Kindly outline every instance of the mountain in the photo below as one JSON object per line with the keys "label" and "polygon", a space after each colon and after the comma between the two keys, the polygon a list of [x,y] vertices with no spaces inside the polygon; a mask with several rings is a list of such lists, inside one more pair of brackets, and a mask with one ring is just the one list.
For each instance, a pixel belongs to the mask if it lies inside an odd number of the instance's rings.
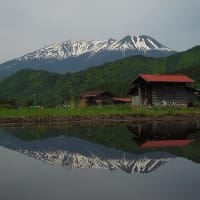
{"label": "mountain", "polygon": [[125,152],[104,146],[100,144],[94,144],[82,139],[74,138],[69,138],[62,136],[40,140],[28,141],[23,141],[17,138],[5,133],[0,133],[0,145],[6,148],[8,148],[26,155],[37,159],[49,164],[58,165],[70,169],[81,169],[86,168],[95,169],[114,170],[118,169],[123,171],[127,173],[133,173],[135,172],[145,174],[153,171],[176,157],[170,154],[158,152],[141,154],[133,154]]}
{"label": "mountain", "polygon": [[200,46],[197,46],[184,52],[177,53],[171,56],[163,58],[150,58],[142,56],[133,56],[111,63],[105,64],[100,67],[93,67],[86,70],[74,73],[59,74],[42,71],[26,70],[22,70],[0,82],[0,97],[14,98],[20,103],[33,99],[33,93],[36,93],[38,105],[59,105],[66,101],[69,101],[72,97],[77,98],[81,92],[89,90],[107,90],[117,96],[126,96],[130,88],[131,81],[136,77],[138,73],[185,73],[198,82],[200,82],[199,76],[200,62]]}
{"label": "mountain", "polygon": [[122,40],[111,39],[100,41],[82,41],[84,40],[77,41],[73,41],[69,40],[65,42],[51,45],[41,49],[25,55],[19,58],[6,62],[0,65],[0,77],[5,77],[13,73],[25,68],[29,68],[37,70],[41,69],[47,71],[60,73],[71,72],[76,72],[87,68],[92,66],[99,65],[104,64],[102,63],[112,62],[119,59],[133,55],[141,55],[149,57],[165,57],[173,54],[176,52],[161,44],[154,39],[148,36],[143,35],[141,36],[127,36],[121,39]]}

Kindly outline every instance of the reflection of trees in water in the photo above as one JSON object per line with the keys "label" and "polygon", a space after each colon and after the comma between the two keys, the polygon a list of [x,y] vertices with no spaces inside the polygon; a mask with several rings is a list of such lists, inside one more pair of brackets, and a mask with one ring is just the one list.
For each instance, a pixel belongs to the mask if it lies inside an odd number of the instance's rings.
{"label": "reflection of trees in water", "polygon": [[127,127],[123,125],[119,125],[115,126],[112,125],[108,126],[100,126],[94,127],[96,126],[87,127],[89,126],[73,127],[66,126],[44,127],[34,127],[8,128],[2,129],[5,131],[9,134],[20,139],[21,140],[25,141],[42,140],[52,137],[64,136],[68,138],[71,137],[83,139],[93,143],[99,144],[128,152],[136,152],[138,151],[138,147],[136,143],[133,143],[132,139],[131,141],[131,134]]}

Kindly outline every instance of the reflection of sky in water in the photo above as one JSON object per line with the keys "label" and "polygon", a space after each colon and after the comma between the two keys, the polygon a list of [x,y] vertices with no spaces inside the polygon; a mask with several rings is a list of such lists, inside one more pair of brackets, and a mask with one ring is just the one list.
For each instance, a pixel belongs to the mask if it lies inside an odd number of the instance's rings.
{"label": "reflection of sky in water", "polygon": [[68,199],[86,199],[90,200],[111,199],[138,199],[142,200],[157,199],[167,200],[171,199],[175,200],[198,199],[200,193],[199,189],[200,179],[200,169],[199,165],[185,159],[180,158],[176,158],[153,172],[146,175],[134,174],[130,175],[118,170],[112,172],[103,170],[68,170],[55,166],[47,165],[35,159],[30,158],[19,153],[0,147],[0,158],[1,162],[0,169],[0,199],[8,200],[12,199],[19,200],[47,200],[53,200],[57,199],[61,200]]}

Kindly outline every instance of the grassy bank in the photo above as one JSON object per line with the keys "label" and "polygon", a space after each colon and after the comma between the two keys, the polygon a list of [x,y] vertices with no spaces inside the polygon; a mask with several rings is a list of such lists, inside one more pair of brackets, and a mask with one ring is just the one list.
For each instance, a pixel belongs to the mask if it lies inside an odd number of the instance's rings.
{"label": "grassy bank", "polygon": [[85,108],[60,108],[62,107],[56,108],[22,108],[12,109],[0,108],[0,118],[11,118],[42,117],[56,117],[77,116],[83,117],[90,116],[98,116],[127,115],[149,116],[160,116],[169,115],[184,114],[182,115],[189,114],[200,114],[200,108],[184,108],[162,107],[149,108],[137,107],[132,107],[129,105],[116,105],[112,106],[93,106]]}

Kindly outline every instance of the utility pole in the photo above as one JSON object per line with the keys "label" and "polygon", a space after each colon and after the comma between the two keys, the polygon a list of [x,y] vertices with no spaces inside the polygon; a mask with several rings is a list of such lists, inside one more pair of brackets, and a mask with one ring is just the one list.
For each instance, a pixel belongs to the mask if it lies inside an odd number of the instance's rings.
{"label": "utility pole", "polygon": [[33,102],[35,108],[36,106],[36,93],[33,93]]}

